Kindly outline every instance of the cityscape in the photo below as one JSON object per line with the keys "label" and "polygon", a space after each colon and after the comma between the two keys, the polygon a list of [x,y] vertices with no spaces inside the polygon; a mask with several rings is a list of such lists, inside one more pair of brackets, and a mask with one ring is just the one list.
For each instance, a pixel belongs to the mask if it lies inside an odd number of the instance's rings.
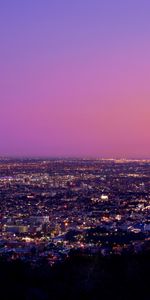
{"label": "cityscape", "polygon": [[50,266],[64,261],[68,259],[73,251],[78,252],[83,255],[88,256],[99,254],[104,257],[115,255],[121,255],[133,253],[138,253],[150,250],[150,195],[149,191],[150,183],[150,160],[106,159],[60,159],[22,159],[0,158],[0,165],[0,257],[4,257],[7,261],[20,260],[29,262],[31,265],[35,266],[42,263],[45,258]]}
{"label": "cityscape", "polygon": [[150,1],[130,0],[123,1],[117,0],[59,0],[55,1],[27,0],[0,1],[0,300],[150,300],[150,120]]}

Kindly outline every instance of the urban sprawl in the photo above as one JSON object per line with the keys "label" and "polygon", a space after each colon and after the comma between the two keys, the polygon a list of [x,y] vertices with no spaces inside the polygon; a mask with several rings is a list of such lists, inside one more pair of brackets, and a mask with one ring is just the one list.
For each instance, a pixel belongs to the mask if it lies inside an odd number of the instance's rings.
{"label": "urban sprawl", "polygon": [[91,255],[98,253],[103,256],[107,256],[115,254],[120,255],[127,253],[135,253],[150,249],[150,195],[149,191],[150,183],[150,160],[102,159],[16,159],[0,158],[0,256],[10,260],[20,259],[36,265],[46,259],[50,265],[67,259],[72,251],[78,251],[82,254]]}

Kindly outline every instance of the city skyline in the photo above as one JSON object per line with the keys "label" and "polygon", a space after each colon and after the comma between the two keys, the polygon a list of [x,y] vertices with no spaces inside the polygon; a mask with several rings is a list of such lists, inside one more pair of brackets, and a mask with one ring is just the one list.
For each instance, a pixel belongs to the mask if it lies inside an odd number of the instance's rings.
{"label": "city skyline", "polygon": [[86,157],[150,159],[150,136],[149,132],[150,124],[150,88],[149,84],[150,74],[150,44],[149,40],[150,28],[149,14],[150,10],[150,3],[146,1],[127,0],[124,4],[117,0],[104,2],[96,0],[92,1],[78,0],[73,3],[67,0],[54,2],[36,0],[36,2],[27,0],[24,4],[17,0],[11,1],[9,0],[0,4],[0,96],[0,156],[29,157]]}

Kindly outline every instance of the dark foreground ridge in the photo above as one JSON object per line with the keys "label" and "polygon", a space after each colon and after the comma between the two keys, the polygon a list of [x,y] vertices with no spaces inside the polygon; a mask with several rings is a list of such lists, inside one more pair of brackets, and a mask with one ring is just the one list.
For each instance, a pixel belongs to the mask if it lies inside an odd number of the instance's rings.
{"label": "dark foreground ridge", "polygon": [[146,300],[150,299],[149,284],[150,280],[149,276],[150,264],[150,252],[146,252],[141,254],[115,255],[116,256],[103,257],[99,255],[83,255],[77,251],[73,251],[68,260],[50,267],[45,259],[43,261],[40,266],[32,267],[29,263],[19,260],[7,262],[4,259],[0,261],[0,300],[7,300],[12,299],[21,300],[46,300],[50,299],[54,300],[59,299],[85,299],[89,300],[106,299],[125,300],[127,299]]}

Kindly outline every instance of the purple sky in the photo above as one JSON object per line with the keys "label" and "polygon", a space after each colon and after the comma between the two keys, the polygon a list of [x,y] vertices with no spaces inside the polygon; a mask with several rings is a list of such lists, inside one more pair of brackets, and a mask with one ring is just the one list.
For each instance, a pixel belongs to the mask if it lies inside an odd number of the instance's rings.
{"label": "purple sky", "polygon": [[150,0],[128,0],[124,1],[116,0],[78,0],[74,1],[68,0],[0,0],[0,155],[39,156],[83,156],[149,158],[150,154]]}

